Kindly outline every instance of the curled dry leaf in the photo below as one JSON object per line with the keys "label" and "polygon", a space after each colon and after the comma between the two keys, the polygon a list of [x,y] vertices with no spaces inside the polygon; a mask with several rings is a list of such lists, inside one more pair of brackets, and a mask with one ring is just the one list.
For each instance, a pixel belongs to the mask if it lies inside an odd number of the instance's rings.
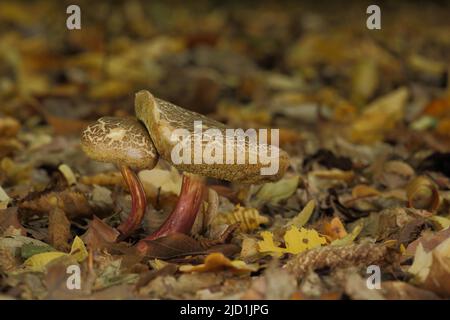
{"label": "curled dry leaf", "polygon": [[290,197],[297,189],[298,184],[300,180],[300,176],[293,176],[293,177],[281,179],[280,181],[276,182],[272,182],[264,184],[262,188],[257,192],[255,201],[258,206],[265,203],[273,203],[275,204],[281,201]]}
{"label": "curled dry leaf", "polygon": [[241,207],[238,203],[232,212],[227,213],[218,215],[216,219],[215,223],[224,224],[232,224],[239,223],[239,229],[243,232],[247,233],[259,228],[261,224],[267,224],[269,221],[268,217],[261,215],[257,209],[253,208]]}
{"label": "curled dry leaf", "polygon": [[298,277],[303,277],[310,269],[313,270],[324,268],[336,268],[356,266],[367,266],[374,264],[381,266],[391,262],[395,259],[397,253],[389,248],[385,245],[381,244],[363,243],[365,244],[352,244],[344,246],[331,246],[319,247],[302,253],[291,258],[286,265],[287,270],[294,273]]}
{"label": "curled dry leaf", "polygon": [[258,269],[258,265],[251,265],[247,264],[243,261],[239,260],[231,260],[227,258],[221,253],[211,253],[205,258],[204,263],[196,266],[190,265],[183,265],[178,269],[182,272],[215,272],[223,270],[229,270],[234,273],[241,274],[257,271]]}
{"label": "curled dry leaf", "polygon": [[345,237],[347,235],[347,231],[346,231],[344,226],[339,217],[334,217],[329,221],[325,221],[322,227],[322,231],[324,235],[328,236],[331,240],[341,239]]}
{"label": "curled dry leaf", "polygon": [[419,176],[411,181],[408,185],[406,189],[407,196],[408,202],[408,206],[412,208],[429,210],[431,212],[435,212],[439,206],[440,200],[439,192],[436,185],[428,178],[424,176]]}

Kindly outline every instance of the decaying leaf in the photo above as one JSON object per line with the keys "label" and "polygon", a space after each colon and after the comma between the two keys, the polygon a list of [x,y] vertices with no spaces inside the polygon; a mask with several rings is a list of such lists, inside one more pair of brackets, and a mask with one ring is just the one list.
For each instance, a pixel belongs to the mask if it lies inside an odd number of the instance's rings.
{"label": "decaying leaf", "polygon": [[247,265],[244,261],[238,260],[231,260],[227,258],[221,253],[211,253],[205,258],[204,263],[196,266],[190,265],[183,265],[178,269],[183,272],[216,272],[222,270],[229,270],[234,273],[241,274],[255,271],[259,270],[257,265]]}
{"label": "decaying leaf", "polygon": [[23,264],[26,271],[27,270],[37,272],[41,272],[45,270],[46,265],[56,259],[63,257],[70,257],[79,262],[80,262],[87,258],[88,254],[83,241],[79,237],[75,237],[71,249],[69,253],[59,252],[61,251],[48,252],[36,254],[27,259]]}
{"label": "decaying leaf", "polygon": [[65,251],[69,249],[69,244],[68,242],[71,236],[70,227],[70,222],[66,216],[65,212],[56,206],[49,214],[49,218],[48,235],[50,244],[56,249],[61,251]]}
{"label": "decaying leaf", "polygon": [[439,207],[440,201],[439,191],[434,183],[424,176],[420,176],[412,180],[408,185],[406,189],[407,198],[409,207],[420,209],[426,209],[433,212]]}
{"label": "decaying leaf", "polygon": [[351,139],[356,142],[367,143],[372,143],[380,140],[383,136],[385,134],[394,128],[397,123],[401,120],[404,114],[404,107],[409,95],[408,89],[402,87],[376,100],[366,107],[364,111],[354,122],[351,127],[350,134]]}
{"label": "decaying leaf", "polygon": [[302,227],[306,224],[313,213],[315,208],[315,202],[314,200],[310,200],[298,215],[291,219],[287,224],[287,226],[293,225],[294,226],[298,228]]}
{"label": "decaying leaf", "polygon": [[255,208],[241,207],[238,203],[232,212],[227,213],[218,215],[215,223],[228,224],[232,224],[239,223],[239,229],[243,232],[247,233],[259,228],[260,224],[268,224],[269,220],[266,216],[260,215],[259,211]]}
{"label": "decaying leaf", "polygon": [[300,178],[299,176],[294,176],[289,178],[285,178],[277,182],[264,184],[262,188],[257,192],[256,197],[256,203],[260,204],[269,202],[272,203],[276,203],[289,197],[296,191]]}
{"label": "decaying leaf", "polygon": [[323,234],[329,237],[332,241],[337,239],[341,239],[345,237],[347,235],[347,231],[346,231],[344,226],[340,219],[337,217],[333,217],[330,221],[326,221],[323,226],[322,228],[323,230]]}
{"label": "decaying leaf", "polygon": [[415,281],[421,285],[424,288],[432,291],[443,297],[450,297],[450,238],[448,238],[432,250],[427,252],[423,247],[421,242],[418,244],[414,258],[414,261],[408,271],[415,276]]}
{"label": "decaying leaf", "polygon": [[117,230],[111,227],[104,222],[100,219],[98,217],[94,216],[92,220],[90,221],[89,226],[86,232],[82,237],[83,241],[89,248],[94,249],[100,249],[107,245],[107,244],[112,243],[116,241],[120,234]]}
{"label": "decaying leaf", "polygon": [[304,251],[326,244],[326,239],[318,234],[315,230],[311,229],[307,229],[301,228],[300,231],[297,227],[293,226],[284,234],[285,248],[278,247],[273,240],[273,234],[266,231],[261,233],[263,240],[258,243],[259,247],[259,251],[262,253],[268,252],[274,254],[286,253],[297,254]]}

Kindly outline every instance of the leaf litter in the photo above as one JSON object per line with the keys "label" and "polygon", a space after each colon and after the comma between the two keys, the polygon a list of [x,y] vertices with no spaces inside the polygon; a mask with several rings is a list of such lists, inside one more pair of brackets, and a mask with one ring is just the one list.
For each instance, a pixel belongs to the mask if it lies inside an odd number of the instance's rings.
{"label": "leaf litter", "polygon": [[[450,299],[450,96],[448,59],[450,27],[443,9],[431,2],[427,11],[416,4],[393,4],[381,33],[360,32],[360,17],[366,9],[353,2],[348,10],[337,10],[338,20],[325,11],[317,13],[307,4],[275,4],[236,7],[225,5],[210,11],[195,4],[156,4],[142,1],[88,5],[97,16],[86,15],[82,32],[61,34],[53,25],[64,25],[66,17],[55,1],[43,6],[6,1],[0,4],[0,19],[0,220],[0,297],[31,299]],[[290,168],[282,180],[261,185],[247,185],[208,179],[209,189],[190,234],[177,233],[143,242],[144,254],[134,245],[158,227],[173,209],[181,188],[182,174],[161,160],[155,169],[138,172],[149,204],[142,225],[123,241],[116,228],[132,207],[129,190],[115,166],[90,160],[80,149],[80,131],[101,116],[133,116],[133,94],[145,87],[167,100],[238,128],[280,128],[280,146],[290,154]],[[67,265],[79,265],[84,287],[77,292],[66,289]],[[372,265],[381,267],[381,290],[369,290],[366,285],[367,268]],[[164,19],[167,10],[186,19]],[[131,18],[127,12],[141,12],[138,19]],[[44,19],[51,12],[54,22]]]}

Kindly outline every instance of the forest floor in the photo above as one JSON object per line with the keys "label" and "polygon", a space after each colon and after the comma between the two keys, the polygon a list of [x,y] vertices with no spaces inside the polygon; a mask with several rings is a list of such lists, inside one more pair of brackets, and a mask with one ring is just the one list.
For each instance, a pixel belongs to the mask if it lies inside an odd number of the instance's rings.
{"label": "forest floor", "polygon": [[[292,3],[235,4],[212,6],[211,2],[184,5],[131,1],[120,4],[81,2],[82,30],[66,30],[66,8],[58,1],[0,2],[0,299],[444,299],[450,297],[450,39],[449,6],[443,2],[421,4],[394,2],[382,6],[382,30],[367,30],[365,8],[353,2],[347,7]],[[204,204],[189,235],[175,234],[148,242],[149,250],[144,256],[136,252],[134,244],[158,228],[174,207],[180,190],[182,174],[161,160],[155,169],[138,172],[149,203],[142,226],[124,241],[118,241],[117,225],[126,218],[131,206],[130,194],[116,166],[91,160],[80,149],[80,132],[90,123],[103,116],[134,116],[134,94],[144,88],[154,95],[237,128],[279,128],[280,147],[290,155],[290,165],[284,177],[277,182],[252,186],[209,179],[209,200]],[[77,289],[76,270],[80,272],[81,289]]]}

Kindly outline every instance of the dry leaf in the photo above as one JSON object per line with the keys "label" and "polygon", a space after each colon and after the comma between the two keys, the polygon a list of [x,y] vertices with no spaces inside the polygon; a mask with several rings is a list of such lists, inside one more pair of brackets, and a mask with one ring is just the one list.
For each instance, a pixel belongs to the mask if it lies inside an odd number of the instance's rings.
{"label": "dry leaf", "polygon": [[259,228],[261,224],[266,224],[270,221],[266,216],[260,215],[257,209],[253,208],[241,207],[238,203],[232,212],[227,213],[218,215],[215,220],[215,223],[224,224],[232,224],[239,223],[239,228],[242,232],[247,233]]}
{"label": "dry leaf", "polygon": [[326,244],[326,239],[318,234],[316,230],[301,228],[300,231],[297,227],[293,226],[284,234],[285,248],[281,248],[276,245],[273,240],[273,234],[266,231],[261,233],[263,240],[258,243],[259,247],[259,252],[264,253],[266,252],[274,254],[286,253],[297,254],[304,251]]}
{"label": "dry leaf", "polygon": [[376,100],[366,107],[362,114],[355,120],[350,129],[350,138],[354,141],[360,143],[372,143],[381,140],[387,132],[395,128],[395,127],[404,116],[404,108],[409,94],[406,88],[402,87]]}
{"label": "dry leaf", "polygon": [[86,232],[82,237],[85,244],[91,249],[100,249],[107,245],[107,244],[112,243],[116,241],[120,234],[117,230],[113,228],[97,217],[95,215],[91,221],[90,220],[89,226]]}
{"label": "dry leaf", "polygon": [[36,272],[41,272],[45,270],[46,265],[56,259],[63,257],[71,257],[77,261],[80,262],[87,258],[88,253],[83,242],[79,237],[75,237],[71,248],[70,253],[58,252],[48,252],[36,254],[29,258],[24,262],[24,269]]}
{"label": "dry leaf", "polygon": [[234,273],[241,274],[257,271],[258,269],[258,265],[247,265],[244,261],[236,260],[230,260],[221,253],[210,253],[205,259],[204,264],[196,265],[197,266],[189,265],[183,265],[178,269],[182,272],[215,272],[223,270],[229,270]]}
{"label": "dry leaf", "polygon": [[423,176],[421,176],[414,179],[410,182],[406,188],[406,192],[408,201],[408,206],[413,208],[420,209],[426,209],[432,212],[436,211],[439,206],[440,202],[440,198],[438,189],[436,185],[429,179]]}
{"label": "dry leaf", "polygon": [[256,203],[259,204],[267,203],[272,203],[276,204],[282,200],[289,198],[297,189],[300,178],[299,176],[294,176],[290,178],[284,178],[277,182],[269,183],[264,184],[262,188],[257,192],[256,197]]}
{"label": "dry leaf", "polygon": [[338,217],[337,217],[332,218],[330,222],[326,221],[323,226],[323,234],[327,236],[332,240],[340,239],[344,238],[347,234],[347,230],[346,232],[344,225]]}
{"label": "dry leaf", "polygon": [[302,227],[307,223],[311,216],[314,212],[315,206],[315,202],[314,200],[310,200],[298,215],[290,220],[287,224],[287,226],[293,225],[294,226],[298,228]]}
{"label": "dry leaf", "polygon": [[48,233],[49,243],[55,248],[60,251],[67,251],[69,248],[69,244],[68,242],[71,236],[70,227],[70,222],[66,216],[65,212],[57,207],[56,207],[51,211],[49,213],[49,218]]}

